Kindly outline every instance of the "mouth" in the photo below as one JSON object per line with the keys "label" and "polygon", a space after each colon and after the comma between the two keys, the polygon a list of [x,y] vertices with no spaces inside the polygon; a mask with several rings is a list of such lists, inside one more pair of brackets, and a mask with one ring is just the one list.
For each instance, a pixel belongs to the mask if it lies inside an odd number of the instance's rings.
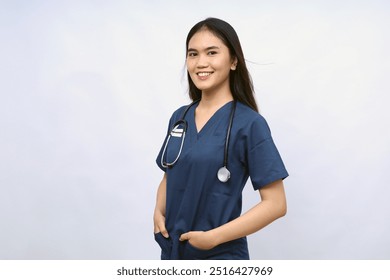
{"label": "mouth", "polygon": [[205,78],[211,75],[213,72],[199,72],[195,74],[201,78]]}

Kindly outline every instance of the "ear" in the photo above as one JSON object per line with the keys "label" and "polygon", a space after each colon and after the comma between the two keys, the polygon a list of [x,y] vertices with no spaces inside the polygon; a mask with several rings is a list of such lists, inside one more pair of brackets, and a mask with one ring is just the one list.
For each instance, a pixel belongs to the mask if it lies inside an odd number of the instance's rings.
{"label": "ear", "polygon": [[233,71],[236,70],[237,65],[238,61],[236,57],[234,57],[231,67],[232,72]]}

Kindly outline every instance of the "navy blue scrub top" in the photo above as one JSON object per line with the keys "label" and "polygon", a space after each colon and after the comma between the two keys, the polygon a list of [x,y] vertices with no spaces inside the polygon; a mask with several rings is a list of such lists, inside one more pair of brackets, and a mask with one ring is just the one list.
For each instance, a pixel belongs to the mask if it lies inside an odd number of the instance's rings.
{"label": "navy blue scrub top", "polygon": [[[237,102],[230,138],[228,163],[227,165],[232,177],[225,183],[220,182],[217,177],[218,169],[223,166],[225,140],[231,109],[233,102],[228,102],[214,114],[198,133],[195,123],[195,111],[197,104],[191,107],[185,117],[188,123],[188,127],[181,156],[175,165],[171,168],[164,168],[161,164],[161,158],[166,138],[156,160],[157,164],[166,174],[167,183],[166,204],[166,227],[170,236],[167,240],[159,233],[155,234],[155,239],[161,248],[161,259],[249,259],[246,237],[224,243],[209,250],[201,250],[194,247],[187,241],[179,241],[180,235],[189,231],[206,231],[220,226],[240,216],[242,208],[242,191],[249,177],[255,190],[260,188],[277,180],[286,178],[288,174],[273,140],[267,123],[263,117],[244,104]],[[166,153],[166,162],[172,162],[176,157],[179,149],[181,138],[177,137],[171,137]],[[186,106],[183,106],[174,112],[169,123],[169,132],[175,122],[181,118]]]}

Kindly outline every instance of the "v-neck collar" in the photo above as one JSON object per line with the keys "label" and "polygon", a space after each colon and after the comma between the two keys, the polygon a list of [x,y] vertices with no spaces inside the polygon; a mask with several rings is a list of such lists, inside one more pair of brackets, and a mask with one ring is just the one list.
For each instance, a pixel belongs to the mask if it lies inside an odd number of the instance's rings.
{"label": "v-neck collar", "polygon": [[199,103],[198,103],[194,106],[193,107],[192,112],[189,112],[191,125],[190,126],[194,129],[191,129],[196,136],[197,138],[195,139],[198,139],[208,131],[220,118],[224,113],[225,112],[227,107],[231,107],[230,106],[233,102],[234,101],[229,101],[222,106],[217,110],[214,113],[208,120],[201,129],[202,130],[198,131],[196,126],[195,117],[196,108],[198,107]]}

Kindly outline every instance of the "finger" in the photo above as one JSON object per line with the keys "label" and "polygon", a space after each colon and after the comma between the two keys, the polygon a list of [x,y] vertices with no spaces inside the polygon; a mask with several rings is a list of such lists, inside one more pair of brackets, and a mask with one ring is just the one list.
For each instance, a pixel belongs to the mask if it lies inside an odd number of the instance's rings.
{"label": "finger", "polygon": [[160,224],[159,227],[160,233],[166,238],[170,237],[169,236],[169,234],[166,228],[165,229],[165,224]]}
{"label": "finger", "polygon": [[168,231],[166,229],[164,224],[160,225],[159,227],[159,225],[155,225],[154,228],[154,232],[155,234],[160,233],[166,238],[170,237],[169,236]]}
{"label": "finger", "polygon": [[181,235],[179,239],[181,241],[189,240],[189,233],[185,233]]}
{"label": "finger", "polygon": [[167,230],[163,230],[165,231],[161,231],[161,233],[165,238],[169,238],[169,232],[168,234]]}

